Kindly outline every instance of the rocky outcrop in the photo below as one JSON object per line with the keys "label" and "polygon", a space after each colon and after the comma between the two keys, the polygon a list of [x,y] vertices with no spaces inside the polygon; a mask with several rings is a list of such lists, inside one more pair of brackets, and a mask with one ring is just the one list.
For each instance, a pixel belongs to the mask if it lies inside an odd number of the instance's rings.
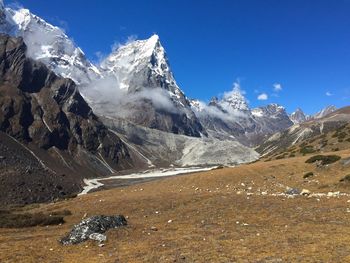
{"label": "rocky outcrop", "polygon": [[109,229],[116,228],[127,225],[127,221],[123,215],[110,216],[98,215],[100,216],[95,216],[82,220],[79,224],[75,225],[68,235],[62,238],[60,241],[61,244],[66,245],[78,244],[85,241],[89,239],[99,241],[100,243],[107,240],[106,235],[102,235]]}
{"label": "rocky outcrop", "polygon": [[22,38],[14,38],[7,35],[0,35],[0,130],[15,139],[18,144],[22,144],[27,148],[54,173],[74,174],[77,182],[83,177],[108,174],[114,171],[130,167],[132,163],[127,148],[117,136],[109,131],[96,116],[80,94],[74,82],[57,76],[43,64],[26,57],[26,46]]}

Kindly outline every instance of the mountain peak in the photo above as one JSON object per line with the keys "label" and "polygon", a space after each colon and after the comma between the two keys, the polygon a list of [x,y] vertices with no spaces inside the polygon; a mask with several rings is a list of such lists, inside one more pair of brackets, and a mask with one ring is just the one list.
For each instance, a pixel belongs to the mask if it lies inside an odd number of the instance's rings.
{"label": "mountain peak", "polygon": [[145,41],[155,44],[153,45],[156,45],[159,41],[160,43],[160,39],[158,35],[157,34],[153,34],[150,38]]}
{"label": "mountain peak", "polygon": [[221,102],[220,103],[224,108],[233,110],[244,111],[249,111],[249,108],[248,103],[245,97],[244,98],[244,93],[240,88],[239,84],[235,82],[232,91],[228,92],[225,93]]}
{"label": "mountain peak", "polygon": [[322,118],[331,113],[335,111],[336,110],[337,110],[336,106],[332,105],[330,105],[318,112],[312,117],[316,119]]}
{"label": "mountain peak", "polygon": [[302,109],[298,107],[290,116],[291,121],[295,124],[299,124],[308,120],[309,117],[305,115],[305,114]]}
{"label": "mountain peak", "polygon": [[[159,78],[166,80],[174,86],[176,86],[170,67],[165,50],[161,44],[158,35],[154,34],[149,38],[145,40],[134,40],[120,47],[111,53],[101,64],[101,68],[117,77],[120,88],[129,90],[131,83],[129,81],[137,76],[130,76],[138,73],[150,70],[153,75],[161,76]],[[141,86],[145,86],[144,83],[137,83]]]}

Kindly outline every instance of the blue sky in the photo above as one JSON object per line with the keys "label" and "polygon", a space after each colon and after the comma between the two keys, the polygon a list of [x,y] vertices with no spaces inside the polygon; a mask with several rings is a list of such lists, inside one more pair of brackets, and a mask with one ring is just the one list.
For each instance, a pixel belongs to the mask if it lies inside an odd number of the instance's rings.
{"label": "blue sky", "polygon": [[[210,0],[150,0],[146,1],[138,0],[129,1],[65,0],[40,1],[36,0],[22,0],[17,2],[54,25],[62,26],[69,36],[73,38],[91,60],[98,60],[96,54],[109,54],[112,44],[125,42],[128,37],[134,35],[140,39],[149,38],[154,32],[159,35],[168,55],[176,80],[187,96],[207,101],[213,96],[231,90],[233,82],[239,81],[252,107],[274,102],[283,104],[289,112],[300,106],[308,113],[312,113],[329,104],[333,104],[338,107],[350,105],[350,0]],[[269,99],[263,101],[256,98],[264,92]],[[281,84],[282,90],[275,92],[273,84]],[[5,0],[6,4],[14,2]]]}

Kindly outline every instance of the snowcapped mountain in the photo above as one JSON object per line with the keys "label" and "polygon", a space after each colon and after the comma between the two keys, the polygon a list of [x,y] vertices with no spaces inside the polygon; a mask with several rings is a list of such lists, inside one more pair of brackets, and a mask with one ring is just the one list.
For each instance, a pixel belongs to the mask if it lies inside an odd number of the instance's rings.
{"label": "snowcapped mountain", "polygon": [[[26,9],[17,9],[5,8],[1,1],[0,10],[0,32],[15,36],[22,36],[27,46],[27,55],[32,58],[45,64],[58,75],[74,80],[80,87],[81,92],[99,114],[108,115],[112,112],[117,113],[138,124],[166,131],[193,136],[200,136],[205,133],[191,108],[187,99],[176,83],[170,68],[166,54],[157,35],[153,35],[150,39],[134,41],[116,50],[99,66],[93,65],[85,56],[83,52],[60,28],[53,26]],[[111,93],[110,87],[118,90]],[[90,91],[91,87],[99,90]],[[125,93],[133,95],[125,97]]]}
{"label": "snowcapped mountain", "polygon": [[101,76],[100,70],[89,61],[85,56],[82,50],[65,34],[63,30],[48,23],[39,17],[33,14],[27,9],[20,9],[16,10],[4,7],[3,2],[0,2],[0,32],[15,36],[22,36],[28,48],[27,55],[32,58],[40,61],[44,63],[57,74],[66,78],[70,78],[80,85],[87,85],[91,80]]}
{"label": "snowcapped mountain", "polygon": [[[114,95],[106,97],[98,92],[94,93],[87,89],[84,93],[92,103],[93,107],[102,115],[116,117],[122,117],[137,124],[152,128],[175,133],[198,137],[206,133],[190,106],[189,101],[177,84],[172,73],[166,53],[157,35],[153,35],[149,39],[143,40],[136,40],[118,48],[109,55],[101,64],[101,68],[106,78],[112,77],[112,86],[105,93]],[[110,108],[112,102],[116,107],[112,113]],[[98,84],[91,87],[95,90]],[[103,89],[106,89],[105,83]]]}
{"label": "snowcapped mountain", "polygon": [[315,119],[319,119],[322,118],[331,113],[337,110],[337,108],[333,105],[329,106],[328,106],[315,114],[316,115],[311,116]]}
{"label": "snowcapped mountain", "polygon": [[120,89],[126,89],[130,93],[136,92],[146,88],[160,88],[166,90],[175,103],[177,103],[184,108],[188,108],[189,104],[183,92],[177,85],[172,72],[170,68],[168,59],[164,47],[162,46],[158,35],[152,35],[149,39],[143,40],[136,40],[126,45],[122,46],[110,54],[101,64],[101,68],[106,72],[113,74],[117,79]]}
{"label": "snowcapped mountain", "polygon": [[261,138],[265,136],[287,128],[293,124],[290,120],[286,112],[284,107],[276,104],[272,104],[262,107],[254,109],[250,109],[247,101],[237,84],[236,84],[231,92],[226,92],[220,101],[216,96],[210,101],[208,105],[198,100],[191,100],[191,106],[205,128],[212,137],[223,139],[235,139],[246,145],[255,145]]}
{"label": "snowcapped mountain", "polygon": [[301,110],[303,109],[297,108],[296,111],[291,114],[290,113],[290,117],[291,121],[295,124],[299,124],[302,123],[306,121],[311,117],[307,115],[305,115],[305,113]]}
{"label": "snowcapped mountain", "polygon": [[219,104],[224,110],[229,111],[234,111],[247,112],[249,111],[249,107],[247,101],[239,87],[239,84],[235,83],[232,91],[228,92],[225,93],[221,101],[218,102],[218,106]]}

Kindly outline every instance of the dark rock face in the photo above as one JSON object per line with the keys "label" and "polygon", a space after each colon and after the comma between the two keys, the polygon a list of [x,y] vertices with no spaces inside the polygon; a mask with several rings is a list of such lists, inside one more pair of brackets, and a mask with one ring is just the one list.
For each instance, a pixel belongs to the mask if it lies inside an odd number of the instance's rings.
{"label": "dark rock face", "polygon": [[110,229],[128,225],[127,224],[127,221],[123,215],[109,216],[100,215],[98,216],[94,216],[86,219],[80,222],[79,224],[75,225],[69,234],[61,239],[60,242],[61,244],[66,245],[78,244],[87,240],[90,239],[96,240],[101,242],[106,240],[105,236],[100,234],[106,233],[105,232]]}
{"label": "dark rock face", "polygon": [[26,46],[21,38],[15,38],[0,34],[0,130],[18,141],[17,148],[21,143],[27,145],[34,153],[45,152],[50,153],[54,152],[55,155],[45,154],[40,155],[45,159],[44,163],[53,170],[53,174],[62,172],[64,166],[64,173],[75,174],[77,183],[84,177],[100,175],[110,173],[112,169],[116,170],[130,167],[132,163],[127,148],[117,136],[109,131],[99,120],[80,94],[74,82],[70,80],[58,77],[43,64],[25,57]]}
{"label": "dark rock face", "polygon": [[[28,142],[33,141],[38,144],[41,148],[47,149],[54,146],[63,150],[69,150],[72,154],[79,145],[91,152],[97,152],[98,148],[107,136],[107,130],[94,114],[91,109],[80,95],[75,85],[71,80],[59,78],[44,65],[25,58],[26,47],[21,38],[12,38],[5,36],[0,36],[0,56],[1,60],[0,67],[1,76],[0,83],[0,106],[2,110],[0,113],[0,124],[1,130],[14,137]],[[117,159],[118,154],[116,153],[125,150],[119,140],[114,148],[110,150]]]}
{"label": "dark rock face", "polygon": [[155,129],[176,134],[183,134],[188,136],[199,137],[203,134],[206,135],[206,132],[197,118],[194,115],[193,118],[189,118],[189,113],[183,112],[179,110],[175,112],[171,112],[166,110],[155,107],[150,100],[146,99],[140,99],[135,103],[126,105],[130,113],[127,118],[127,119],[136,124]]}

